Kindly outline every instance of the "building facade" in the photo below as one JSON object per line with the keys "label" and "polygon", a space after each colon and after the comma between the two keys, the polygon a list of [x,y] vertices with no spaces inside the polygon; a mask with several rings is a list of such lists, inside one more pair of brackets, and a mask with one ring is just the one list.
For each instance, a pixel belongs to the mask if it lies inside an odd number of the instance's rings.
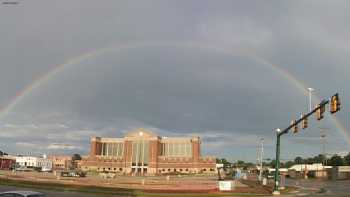
{"label": "building facade", "polygon": [[7,156],[1,156],[0,159],[0,170],[10,170],[14,168],[15,166],[15,162],[16,162],[15,158]]}
{"label": "building facade", "polygon": [[179,138],[161,137],[156,135],[151,131],[143,129],[138,129],[129,133],[123,138],[112,138],[92,137],[89,157],[83,159],[80,163],[81,169],[86,171],[109,172],[134,175],[149,175],[173,173],[216,173],[216,158],[212,157],[201,157],[200,150],[201,142],[199,137],[185,138]]}
{"label": "building facade", "polygon": [[52,161],[46,158],[46,156],[42,157],[26,156],[17,156],[16,159],[16,165],[18,168],[19,169],[38,169],[42,171],[52,171]]}
{"label": "building facade", "polygon": [[61,155],[51,155],[47,158],[52,161],[52,166],[53,170],[67,170],[71,168],[72,166],[72,158],[71,156]]}

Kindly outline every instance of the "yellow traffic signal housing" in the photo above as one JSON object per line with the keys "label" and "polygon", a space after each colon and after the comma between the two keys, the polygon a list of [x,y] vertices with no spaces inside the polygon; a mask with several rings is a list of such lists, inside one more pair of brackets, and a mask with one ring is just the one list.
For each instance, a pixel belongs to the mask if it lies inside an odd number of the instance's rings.
{"label": "yellow traffic signal housing", "polygon": [[316,112],[317,120],[320,120],[324,118],[324,115],[323,115],[325,111],[325,105],[322,105],[322,107],[319,103],[317,106],[317,108],[319,108]]}
{"label": "yellow traffic signal housing", "polygon": [[305,117],[302,121],[302,129],[306,129],[308,126],[308,119],[306,118]]}
{"label": "yellow traffic signal housing", "polygon": [[[293,133],[297,133],[298,131],[298,125],[297,124],[293,126]],[[295,124],[295,122],[297,121],[293,120],[291,121],[291,125]]]}
{"label": "yellow traffic signal housing", "polygon": [[330,111],[332,114],[338,112],[340,109],[340,101],[338,93],[336,94],[331,97],[330,110]]}

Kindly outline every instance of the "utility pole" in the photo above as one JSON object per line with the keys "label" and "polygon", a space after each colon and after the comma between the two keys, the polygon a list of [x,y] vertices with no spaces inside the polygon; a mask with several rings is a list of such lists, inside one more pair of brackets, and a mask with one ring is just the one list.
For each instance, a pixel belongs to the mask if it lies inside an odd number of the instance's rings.
{"label": "utility pole", "polygon": [[328,128],[325,128],[319,127],[320,131],[320,137],[322,145],[322,154],[324,158],[322,162],[323,165],[327,165],[326,146],[325,148],[326,140],[326,133],[328,130]]}
{"label": "utility pole", "polygon": [[260,138],[261,145],[260,154],[260,166],[259,177],[259,181],[262,181],[262,177],[263,165],[263,148],[264,138]]}

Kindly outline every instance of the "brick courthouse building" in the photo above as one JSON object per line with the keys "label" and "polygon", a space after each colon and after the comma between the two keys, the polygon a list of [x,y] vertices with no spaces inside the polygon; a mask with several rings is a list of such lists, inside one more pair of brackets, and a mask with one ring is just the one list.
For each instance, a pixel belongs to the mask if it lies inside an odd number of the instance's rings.
{"label": "brick courthouse building", "polygon": [[113,138],[91,137],[91,144],[90,155],[84,158],[80,163],[80,168],[85,171],[109,172],[133,175],[151,175],[171,173],[216,173],[216,159],[213,157],[202,157],[200,153],[201,145],[200,137],[185,138],[171,137],[161,137],[148,130],[142,129],[138,129],[129,133],[123,138]]}

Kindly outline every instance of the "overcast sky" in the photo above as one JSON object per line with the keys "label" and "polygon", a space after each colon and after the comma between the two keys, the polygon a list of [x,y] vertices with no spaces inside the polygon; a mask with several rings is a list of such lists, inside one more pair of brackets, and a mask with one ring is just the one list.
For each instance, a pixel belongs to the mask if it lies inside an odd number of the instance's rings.
{"label": "overcast sky", "polygon": [[[54,154],[89,153],[89,138],[94,135],[106,137],[121,137],[129,130],[140,127],[150,128],[162,136],[187,136],[198,135],[202,138],[203,154],[237,160],[255,161],[260,137],[265,139],[265,158],[274,158],[275,128],[283,128],[308,109],[308,96],[279,71],[252,57],[252,54],[287,71],[307,87],[315,88],[314,96],[327,98],[337,91],[341,94],[342,110],[336,115],[346,128],[350,128],[349,116],[350,50],[350,28],[348,24],[350,3],[346,1],[152,1],[102,1],[72,0],[60,1],[18,0],[19,4],[0,4],[0,106],[5,109],[21,90],[57,66],[83,54],[93,51],[101,52],[64,67],[49,77],[24,96],[8,114],[0,116],[0,149],[8,153],[37,154],[41,153]],[[325,120],[318,122],[310,119],[310,128],[297,134],[283,135],[281,155],[282,159],[292,159],[297,156],[311,156],[321,153],[320,127],[327,128],[326,152],[330,154],[348,152],[350,147],[345,137],[333,122],[327,112]]]}

